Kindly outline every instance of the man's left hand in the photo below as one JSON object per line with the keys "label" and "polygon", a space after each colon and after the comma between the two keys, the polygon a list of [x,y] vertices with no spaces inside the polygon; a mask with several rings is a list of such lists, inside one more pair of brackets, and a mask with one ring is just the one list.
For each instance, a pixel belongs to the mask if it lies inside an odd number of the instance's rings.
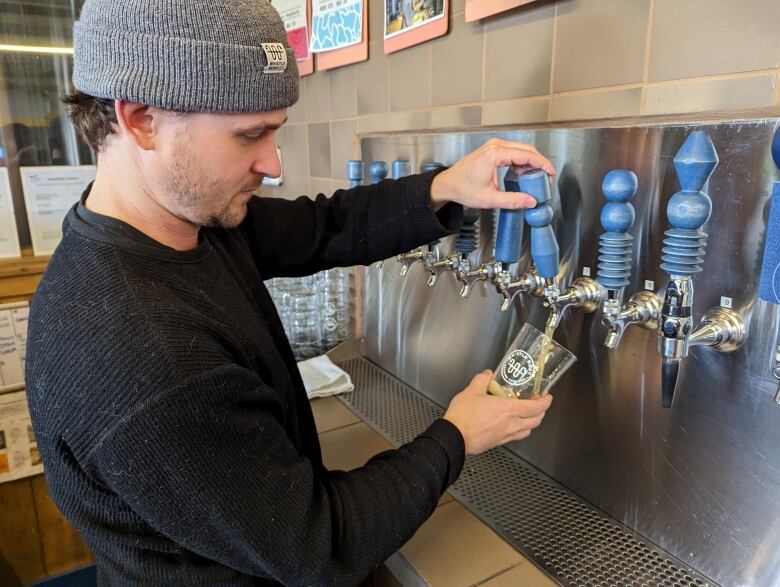
{"label": "man's left hand", "polygon": [[543,170],[551,176],[555,174],[555,170],[551,162],[532,145],[495,139],[491,139],[479,148],[467,155],[452,166],[435,177],[431,187],[430,198],[434,210],[438,210],[448,202],[456,202],[471,208],[482,209],[500,208],[504,209],[533,208],[537,203],[533,197],[527,194],[515,192],[503,192],[499,190],[497,172],[498,167],[512,166],[518,173],[534,168]]}

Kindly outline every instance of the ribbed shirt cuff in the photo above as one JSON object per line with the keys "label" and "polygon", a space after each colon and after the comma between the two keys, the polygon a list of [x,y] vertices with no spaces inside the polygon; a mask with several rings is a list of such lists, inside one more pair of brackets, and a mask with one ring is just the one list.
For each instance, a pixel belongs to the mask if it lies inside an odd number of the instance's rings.
{"label": "ribbed shirt cuff", "polygon": [[437,174],[447,169],[442,168],[432,171],[417,175],[414,189],[407,192],[411,205],[413,222],[422,242],[430,242],[455,233],[460,230],[463,222],[463,207],[459,204],[451,202],[442,207],[438,212],[434,212],[430,200],[430,193],[433,180]]}
{"label": "ribbed shirt cuff", "polygon": [[443,490],[450,486],[459,476],[463,468],[465,457],[465,444],[463,436],[457,427],[449,421],[444,419],[437,419],[419,436],[428,438],[435,441],[440,445],[447,455],[449,460],[449,469],[446,484]]}

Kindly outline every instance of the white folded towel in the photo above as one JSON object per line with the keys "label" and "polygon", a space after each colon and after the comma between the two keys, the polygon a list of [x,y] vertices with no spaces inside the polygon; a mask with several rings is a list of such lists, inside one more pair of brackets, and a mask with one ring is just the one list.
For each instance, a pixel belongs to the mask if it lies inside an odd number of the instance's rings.
{"label": "white folded towel", "polygon": [[297,363],[309,398],[310,399],[354,391],[354,386],[349,375],[333,363],[326,354]]}

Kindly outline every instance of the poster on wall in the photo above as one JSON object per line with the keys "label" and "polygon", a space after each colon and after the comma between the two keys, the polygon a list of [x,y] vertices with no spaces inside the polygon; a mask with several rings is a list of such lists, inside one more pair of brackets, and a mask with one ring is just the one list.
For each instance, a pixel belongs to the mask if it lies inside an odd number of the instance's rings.
{"label": "poster on wall", "polygon": [[33,430],[24,391],[14,393],[0,394],[0,483],[18,479],[42,473],[43,467]]}
{"label": "poster on wall", "polygon": [[384,53],[390,53],[428,41],[446,34],[448,30],[448,22],[449,0],[385,0],[384,31]]}
{"label": "poster on wall", "polygon": [[11,189],[8,171],[6,167],[0,167],[0,258],[16,258],[21,257],[21,252],[19,243]]}
{"label": "poster on wall", "polygon": [[290,47],[294,50],[300,77],[313,73],[313,57],[309,45],[309,32],[311,28],[311,7],[310,0],[272,0],[273,5],[279,13],[284,23]]}
{"label": "poster on wall", "polygon": [[24,380],[27,334],[27,328],[29,313],[29,305],[25,303],[6,304],[0,305],[0,393],[22,389],[24,385]]}
{"label": "poster on wall", "polygon": [[341,49],[355,45],[361,42],[363,29],[363,0],[312,0],[312,23],[311,50],[317,53]]}
{"label": "poster on wall", "polygon": [[465,21],[470,22],[497,14],[535,1],[536,0],[466,0],[465,9]]}
{"label": "poster on wall", "polygon": [[360,40],[358,43],[338,49],[325,51],[316,53],[315,58],[317,71],[323,71],[328,70],[368,60],[368,35],[366,23],[368,22],[368,2],[361,2],[361,23],[359,28]]}
{"label": "poster on wall", "polygon": [[36,255],[50,255],[62,239],[62,223],[68,211],[77,202],[89,183],[95,179],[96,166],[50,166],[46,167],[20,167],[23,189],[34,253]]}

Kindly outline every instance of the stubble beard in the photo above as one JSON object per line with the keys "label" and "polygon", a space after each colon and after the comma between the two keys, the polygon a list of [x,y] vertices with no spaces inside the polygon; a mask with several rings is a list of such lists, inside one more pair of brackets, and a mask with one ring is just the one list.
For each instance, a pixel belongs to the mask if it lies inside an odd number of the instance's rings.
{"label": "stubble beard", "polygon": [[218,228],[232,228],[239,225],[246,215],[246,204],[235,195],[220,209],[214,210],[214,203],[223,201],[224,197],[219,185],[219,181],[205,172],[192,151],[191,140],[186,130],[181,130],[177,137],[172,155],[173,166],[163,179],[164,187],[175,208],[174,213],[179,217],[199,226]]}

